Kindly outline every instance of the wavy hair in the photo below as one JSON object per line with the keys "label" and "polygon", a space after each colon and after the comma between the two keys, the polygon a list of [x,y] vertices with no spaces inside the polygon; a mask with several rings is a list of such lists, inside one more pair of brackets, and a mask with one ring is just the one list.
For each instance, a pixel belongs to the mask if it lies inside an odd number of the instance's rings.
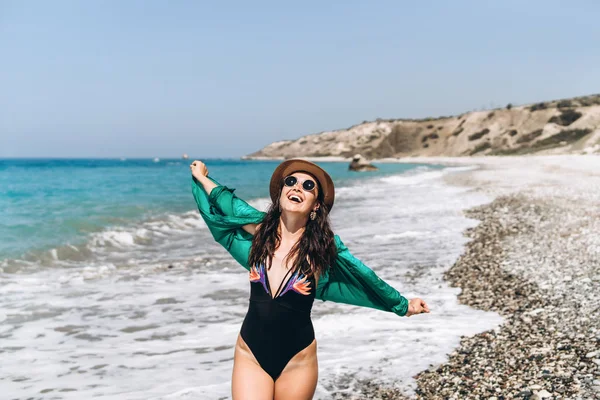
{"label": "wavy hair", "polygon": [[[321,205],[316,212],[317,216],[314,220],[308,219],[305,229],[301,237],[285,257],[283,261],[285,266],[291,260],[293,260],[292,273],[297,271],[309,277],[314,276],[318,277],[327,272],[334,263],[337,256],[337,250],[334,238],[334,234],[330,226],[329,211],[322,200],[324,196],[319,183],[316,179],[318,190],[317,202]],[[279,195],[268,209],[265,217],[255,233],[253,238],[249,256],[249,266],[264,264],[270,270],[275,251],[281,243],[281,236],[279,232],[280,216],[281,216]],[[279,194],[283,186],[283,182],[281,182]]]}

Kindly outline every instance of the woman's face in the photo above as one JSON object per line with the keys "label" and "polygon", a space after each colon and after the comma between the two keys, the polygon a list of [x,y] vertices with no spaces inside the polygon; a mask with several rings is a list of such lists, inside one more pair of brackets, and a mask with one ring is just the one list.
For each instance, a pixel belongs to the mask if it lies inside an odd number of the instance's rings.
{"label": "woman's face", "polygon": [[[318,192],[318,188],[316,184],[317,180],[311,175],[301,172],[295,172],[290,175],[295,177],[297,181],[294,186],[291,187],[284,184],[281,193],[279,201],[281,206],[282,212],[294,212],[307,215],[314,209],[318,208],[318,206],[314,207],[317,201]],[[308,191],[303,188],[303,182],[306,180],[312,180],[315,184],[312,190]]]}

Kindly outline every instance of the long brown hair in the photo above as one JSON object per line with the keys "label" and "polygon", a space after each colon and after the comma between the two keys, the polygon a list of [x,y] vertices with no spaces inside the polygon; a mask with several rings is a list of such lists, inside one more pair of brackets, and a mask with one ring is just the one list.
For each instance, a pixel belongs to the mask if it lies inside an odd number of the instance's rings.
{"label": "long brown hair", "polygon": [[[292,272],[298,271],[307,276],[321,276],[333,265],[337,256],[337,251],[334,238],[334,234],[330,226],[328,210],[323,201],[323,192],[316,178],[318,191],[317,200],[319,206],[314,220],[308,219],[305,229],[301,237],[291,249],[284,259],[284,265],[293,258]],[[249,256],[249,266],[255,266],[263,264],[270,269],[275,250],[279,247],[281,240],[279,226],[281,213],[280,208],[280,196],[278,196],[268,209],[265,217],[254,235]],[[279,187],[283,188],[283,181]]]}

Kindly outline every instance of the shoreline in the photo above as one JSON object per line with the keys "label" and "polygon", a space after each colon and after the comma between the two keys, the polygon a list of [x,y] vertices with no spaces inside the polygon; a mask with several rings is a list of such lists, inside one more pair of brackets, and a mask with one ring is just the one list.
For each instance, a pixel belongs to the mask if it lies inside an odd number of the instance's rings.
{"label": "shoreline", "polygon": [[[469,187],[495,198],[491,203],[466,210],[466,216],[481,221],[476,227],[466,230],[465,235],[471,239],[464,252],[444,276],[451,286],[460,287],[459,302],[481,310],[498,312],[506,321],[497,328],[469,337],[463,337],[460,344],[442,365],[434,366],[415,375],[417,386],[415,399],[465,399],[486,398],[499,400],[511,398],[536,399],[600,399],[600,240],[595,233],[600,231],[600,156],[551,156],[453,158],[443,157],[410,159],[406,162],[433,161],[447,165],[477,165],[478,168],[447,175],[445,179],[450,184]],[[359,396],[350,399],[407,399],[398,389],[362,382]]]}
{"label": "shoreline", "polygon": [[[487,157],[454,159],[449,173],[441,174],[448,184],[465,187],[466,192],[483,192],[492,201],[465,211],[466,216],[481,222],[466,231],[451,222],[440,226],[455,228],[454,236],[462,234],[471,238],[460,254],[456,253],[434,280],[426,277],[424,287],[434,286],[444,278],[444,284],[462,288],[462,293],[451,293],[451,303],[458,301],[476,309],[495,310],[507,320],[499,328],[459,339],[439,354],[440,365],[429,366],[429,359],[419,364],[419,345],[428,342],[422,330],[414,329],[412,338],[403,337],[402,348],[391,350],[403,364],[414,366],[405,379],[415,376],[416,398],[430,399],[497,398],[557,398],[588,399],[599,398],[600,328],[597,316],[599,311],[600,259],[600,208],[600,156],[530,156],[524,157]],[[122,273],[126,279],[116,281],[132,287],[119,293],[119,302],[126,301],[136,305],[129,318],[106,324],[114,314],[110,308],[99,309],[96,319],[75,318],[72,325],[65,326],[61,315],[29,329],[51,330],[62,352],[67,348],[61,343],[68,335],[75,342],[91,337],[89,348],[102,350],[105,345],[120,346],[119,338],[110,334],[116,328],[149,327],[126,333],[130,340],[147,341],[156,336],[151,329],[174,326],[175,334],[157,338],[167,341],[176,336],[203,338],[206,334],[195,323],[184,322],[189,316],[181,310],[215,300],[215,288],[197,287],[208,280],[193,281],[194,275],[181,274],[176,295],[163,290],[163,281],[159,278],[157,289],[145,291],[151,286],[137,286],[136,279],[129,279],[132,271],[145,279],[158,272],[157,277],[167,270],[172,279],[186,271],[195,272],[200,267],[212,271],[225,259],[209,249],[210,258],[200,262],[196,252],[171,264],[145,264],[139,271],[101,266],[94,276],[89,267],[56,281],[56,285],[72,285],[74,295],[56,300],[41,298],[38,304],[43,311],[47,304],[75,301],[82,310],[97,305],[98,288],[112,290],[112,286],[80,285],[87,279],[99,279],[98,284],[110,283],[109,277]],[[399,390],[352,378],[353,394],[334,395],[335,399],[407,399]],[[46,354],[55,342],[39,339],[40,346],[20,347],[24,335],[14,335],[14,349],[26,348],[33,354]],[[433,316],[433,330],[444,329],[443,322],[447,315],[434,313],[404,321],[415,326]],[[150,327],[156,314],[148,314],[147,306],[155,309],[177,307],[165,315],[160,327]],[[248,282],[244,280],[219,283],[226,305],[232,289]],[[375,192],[403,196],[402,186],[382,183]],[[219,362],[227,360],[220,334],[213,336]],[[426,189],[423,199],[443,205],[446,198]],[[86,370],[96,365],[93,358],[72,358]],[[395,367],[387,378],[390,386],[399,386],[399,375]],[[17,376],[27,375],[16,358],[12,368]],[[214,376],[228,376],[230,370],[215,369],[204,376]],[[66,286],[57,292],[49,285],[39,292],[64,295]],[[107,370],[121,372],[118,358],[108,364]],[[341,342],[344,350],[357,348],[364,343]],[[389,351],[392,347],[373,335],[373,342]],[[183,297],[188,303],[185,307],[175,305],[181,300],[170,296]],[[190,250],[183,235],[178,248]],[[173,357],[181,363],[188,356],[183,353]],[[14,299],[15,310],[25,304],[18,298]],[[361,324],[374,330],[370,317]],[[350,222],[361,209],[345,215]],[[204,390],[208,385],[191,388],[190,392]],[[351,353],[346,359],[357,361],[360,357]],[[396,280],[410,279],[410,271]],[[354,314],[345,327],[356,323]],[[379,205],[375,203],[365,209],[377,210]],[[229,333],[237,330],[240,325],[232,324]],[[208,294],[197,300],[198,290]],[[332,348],[331,354],[338,355],[340,348]],[[427,158],[431,162],[440,163],[440,158]],[[171,247],[175,236],[164,242]],[[121,235],[104,238],[120,240]],[[362,336],[351,332],[347,338]],[[338,335],[330,343],[340,343]],[[39,279],[46,285],[53,280]],[[45,368],[44,357],[37,357]],[[200,353],[194,357],[213,357]],[[7,352],[9,365],[13,355]],[[332,321],[339,327],[340,318]],[[83,297],[85,286],[90,292]],[[22,385],[16,379],[11,385]],[[388,233],[397,233],[392,226]],[[189,227],[196,226],[192,218]]]}
{"label": "shoreline", "polygon": [[[579,160],[596,160],[600,159],[600,154],[530,154],[526,155],[506,155],[484,156],[438,156],[426,157],[422,156],[414,157],[391,157],[375,159],[366,159],[370,163],[417,163],[438,164],[450,166],[481,165],[482,166],[501,166],[511,161],[521,162],[518,160],[544,160],[550,164],[564,160],[576,159]],[[295,158],[316,162],[351,162],[353,157],[327,156],[300,156]],[[285,157],[253,157],[249,158],[241,157],[242,160],[283,161]]]}
{"label": "shoreline", "polygon": [[[44,312],[47,304],[75,304],[73,311],[65,308],[39,322],[15,325],[15,334],[6,338],[8,346],[16,350],[6,353],[6,362],[16,380],[8,382],[16,398],[29,389],[17,377],[35,378],[40,389],[72,387],[83,397],[114,395],[114,391],[125,386],[150,397],[173,395],[164,386],[166,381],[173,389],[197,398],[223,398],[228,396],[231,371],[230,352],[247,306],[248,275],[213,239],[208,229],[197,229],[202,223],[197,211],[187,214],[187,221],[167,219],[174,224],[165,225],[163,220],[149,220],[149,224],[125,231],[113,229],[90,243],[91,255],[84,260],[74,259],[69,269],[47,268],[27,277],[34,284],[21,286],[18,273],[4,281],[10,286],[3,301],[12,310],[6,322],[13,325],[14,318],[35,311],[32,302]],[[429,205],[449,194],[447,185],[429,187],[430,178],[439,182],[442,171],[424,170],[412,174],[374,178],[356,175],[363,182],[347,183],[346,206],[339,209],[335,230],[359,257],[380,272],[380,276],[393,282],[402,282],[404,294],[417,293],[433,279],[442,283],[442,267],[426,271],[423,275],[411,274],[407,266],[413,262],[425,262],[418,254],[428,254],[428,266],[438,261],[447,269],[462,251],[462,229],[472,224],[459,214],[465,206],[449,204],[445,216],[451,223],[438,223],[430,215]],[[314,309],[314,322],[320,348],[321,381],[320,398],[330,398],[328,390],[351,390],[358,378],[385,375],[388,383],[397,378],[395,365],[403,369],[402,381],[412,385],[412,376],[432,363],[442,362],[459,341],[461,334],[473,334],[496,325],[481,326],[489,316],[456,304],[457,290],[444,285],[432,297],[448,299],[450,312],[444,320],[450,321],[446,336],[432,331],[426,320],[416,321],[400,340],[387,332],[401,328],[405,322],[392,315],[363,308],[350,309],[332,302],[320,302]],[[419,221],[409,221],[402,215],[384,215],[377,196],[370,196],[369,192],[393,194],[395,209],[421,209]],[[415,366],[410,353],[401,354],[406,341],[417,341],[424,332],[431,332],[430,340],[422,341],[422,349],[433,354]],[[96,355],[106,355],[106,376],[88,374],[62,377],[63,370],[77,366],[82,370],[95,371]],[[151,385],[145,383],[146,369],[123,369],[121,365],[142,364],[156,366],[158,380]],[[53,363],[43,356],[58,351],[72,361],[55,375]],[[407,186],[425,187],[419,194],[421,202],[405,202],[400,199]],[[50,373],[30,373],[21,363],[25,352],[37,360],[34,364]],[[163,350],[154,352],[150,357],[122,344],[130,342]],[[10,291],[22,288],[31,293],[31,300],[24,304],[21,296]],[[438,235],[440,246],[418,238],[429,233]],[[82,356],[75,350],[88,338],[86,354]],[[410,225],[405,235],[396,236],[397,227]],[[400,355],[394,360],[385,359],[386,352]],[[411,243],[392,250],[390,243]],[[385,260],[400,261],[389,269]],[[354,230],[357,219],[364,220],[359,230]],[[110,385],[92,387],[102,379]],[[53,334],[37,338],[38,331]],[[350,375],[337,367],[347,365]],[[58,251],[60,266],[65,257]],[[462,326],[458,321],[469,321],[469,326]],[[443,226],[452,227],[451,232],[444,232]],[[115,348],[123,349],[115,354],[109,350]],[[125,257],[134,262],[120,263]],[[37,337],[29,344],[27,337]],[[361,348],[371,351],[355,352]],[[464,201],[472,201],[467,194]],[[256,167],[270,168],[269,164]],[[111,336],[116,331],[124,334]]]}

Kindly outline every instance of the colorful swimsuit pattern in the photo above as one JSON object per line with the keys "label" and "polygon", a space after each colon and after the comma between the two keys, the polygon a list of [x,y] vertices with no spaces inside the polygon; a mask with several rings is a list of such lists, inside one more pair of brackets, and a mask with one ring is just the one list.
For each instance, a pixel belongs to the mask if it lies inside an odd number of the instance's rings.
{"label": "colorful swimsuit pattern", "polygon": [[[310,280],[303,274],[296,272],[294,272],[281,292],[276,296],[278,297],[282,296],[290,290],[303,295],[309,295],[311,289]],[[253,266],[250,270],[250,274],[249,278],[251,282],[260,282],[267,293],[271,295],[270,291],[267,285],[267,276],[264,264],[257,267]]]}
{"label": "colorful swimsuit pattern", "polygon": [[310,315],[315,296],[315,282],[314,277],[308,277],[301,273],[288,271],[273,296],[271,293],[267,271],[263,264],[250,269],[249,277],[251,289],[250,294],[249,308],[241,328],[240,334],[261,367],[275,382],[289,361],[298,353],[310,345],[314,339],[314,332]]}

